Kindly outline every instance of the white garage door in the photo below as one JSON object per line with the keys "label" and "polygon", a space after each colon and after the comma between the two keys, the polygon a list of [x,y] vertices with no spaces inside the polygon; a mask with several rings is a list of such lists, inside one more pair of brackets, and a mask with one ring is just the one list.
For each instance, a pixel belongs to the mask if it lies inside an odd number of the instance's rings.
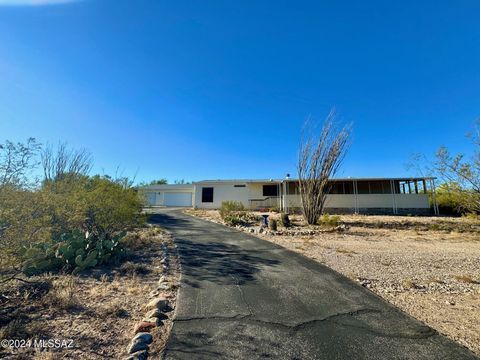
{"label": "white garage door", "polygon": [[165,192],[164,195],[164,205],[173,207],[176,206],[184,207],[188,207],[192,206],[192,193],[169,193]]}

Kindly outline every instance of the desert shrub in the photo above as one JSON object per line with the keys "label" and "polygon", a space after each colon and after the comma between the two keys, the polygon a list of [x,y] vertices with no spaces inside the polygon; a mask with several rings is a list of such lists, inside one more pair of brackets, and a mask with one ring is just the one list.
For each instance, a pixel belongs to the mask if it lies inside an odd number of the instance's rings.
{"label": "desert shrub", "polygon": [[270,230],[276,231],[277,229],[277,220],[275,219],[270,219],[268,222],[268,226]]}
{"label": "desert shrub", "polygon": [[318,223],[321,226],[327,228],[334,228],[340,225],[341,224],[341,220],[340,216],[336,215],[330,215],[326,213],[319,218]]}
{"label": "desert shrub", "polygon": [[223,201],[220,208],[219,213],[222,219],[225,220],[225,217],[232,215],[232,214],[245,211],[245,207],[244,206],[241,202],[233,201]]}
{"label": "desert shrub", "polygon": [[289,216],[287,213],[282,213],[280,219],[280,221],[281,225],[287,228],[291,226],[291,224]]}
{"label": "desert shrub", "polygon": [[469,212],[471,213],[467,213],[463,216],[465,216],[465,218],[472,220],[480,220],[480,215],[475,213],[473,213]]}
{"label": "desert shrub", "polygon": [[[3,225],[3,232],[0,239],[11,264],[23,263],[23,270],[29,275],[62,269],[76,273],[101,264],[121,261],[124,257],[125,251],[120,242],[126,230],[142,225],[145,219],[141,212],[142,202],[134,190],[123,186],[122,183],[103,177],[75,176],[53,181],[45,181],[40,189],[36,191],[20,190],[12,191],[2,199],[2,193],[0,197],[4,206],[0,212]],[[0,265],[4,267],[8,265],[5,259]]]}
{"label": "desert shrub", "polygon": [[62,269],[78,272],[85,268],[121,259],[123,255],[123,248],[120,243],[123,232],[141,226],[146,221],[142,211],[143,201],[127,179],[113,179],[107,176],[88,176],[87,173],[91,166],[89,154],[84,151],[71,151],[65,145],[59,146],[58,153],[54,154],[52,148],[46,148],[41,157],[45,177],[42,182],[34,181],[28,177],[28,172],[38,165],[38,159],[34,158],[40,147],[33,139],[29,139],[26,144],[15,144],[8,142],[0,145],[0,249],[0,270],[4,273],[20,267],[22,263],[26,274],[32,274]]}
{"label": "desert shrub", "polygon": [[240,202],[234,201],[224,201],[221,205],[219,212],[222,219],[227,225],[231,226],[244,225],[249,222],[249,216],[245,209],[244,205]]}
{"label": "desert shrub", "polygon": [[245,225],[247,222],[244,216],[237,214],[232,214],[224,217],[223,220],[225,223],[226,224],[230,226]]}

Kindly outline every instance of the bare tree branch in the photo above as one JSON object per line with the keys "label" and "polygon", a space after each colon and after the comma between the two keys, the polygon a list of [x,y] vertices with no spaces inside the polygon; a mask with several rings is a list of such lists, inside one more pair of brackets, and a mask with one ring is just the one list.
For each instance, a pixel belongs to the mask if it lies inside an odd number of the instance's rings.
{"label": "bare tree branch", "polygon": [[331,189],[329,179],[335,176],[345,156],[350,144],[351,125],[347,125],[340,129],[336,124],[335,119],[335,113],[333,109],[326,118],[320,131],[318,132],[316,124],[309,119],[305,122],[301,137],[298,156],[297,168],[299,180],[299,187],[305,220],[310,224],[315,224],[324,209],[327,195]]}
{"label": "bare tree branch", "polygon": [[87,175],[90,171],[92,167],[92,156],[87,150],[83,149],[76,150],[68,148],[67,143],[59,143],[55,150],[51,145],[47,145],[41,153],[41,161],[45,180],[50,181],[59,180],[69,176]]}

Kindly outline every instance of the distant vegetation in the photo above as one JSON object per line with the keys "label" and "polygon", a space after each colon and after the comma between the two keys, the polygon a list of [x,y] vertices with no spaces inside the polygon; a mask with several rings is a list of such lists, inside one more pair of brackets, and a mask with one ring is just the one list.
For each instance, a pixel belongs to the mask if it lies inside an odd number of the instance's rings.
{"label": "distant vegetation", "polygon": [[[141,212],[143,202],[127,178],[114,179],[108,176],[88,175],[93,164],[90,154],[84,150],[73,150],[62,144],[55,148],[47,146],[43,147],[33,138],[23,143],[15,143],[8,141],[0,145],[0,248],[0,276],[7,279],[21,272],[30,275],[44,272],[61,270],[77,273],[87,268],[110,262],[119,262],[125,255],[126,250],[122,245],[121,240],[127,230],[143,224],[144,218]],[[43,177],[34,177],[32,171],[42,169]]]}
{"label": "distant vegetation", "polygon": [[480,214],[480,119],[475,123],[473,132],[467,135],[471,147],[471,151],[470,155],[462,154],[452,154],[446,146],[441,146],[435,154],[435,159],[431,161],[418,154],[414,156],[411,167],[415,167],[424,175],[436,176],[440,180],[440,184],[436,190],[436,197],[441,213],[448,214]]}

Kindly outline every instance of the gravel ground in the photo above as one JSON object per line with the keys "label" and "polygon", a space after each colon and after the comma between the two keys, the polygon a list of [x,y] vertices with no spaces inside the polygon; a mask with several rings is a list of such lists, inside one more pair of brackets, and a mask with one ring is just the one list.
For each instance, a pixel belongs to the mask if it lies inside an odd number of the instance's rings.
{"label": "gravel ground", "polygon": [[[396,306],[442,333],[464,345],[480,356],[480,243],[479,222],[474,220],[445,218],[420,217],[359,216],[349,215],[341,217],[341,222],[347,226],[333,230],[329,230],[316,226],[306,226],[298,215],[291,218],[295,226],[289,229],[279,227],[277,232],[264,231],[256,224],[241,229],[278,244],[316,260],[360,283]],[[196,211],[189,213],[217,222],[221,221],[216,211]]]}

